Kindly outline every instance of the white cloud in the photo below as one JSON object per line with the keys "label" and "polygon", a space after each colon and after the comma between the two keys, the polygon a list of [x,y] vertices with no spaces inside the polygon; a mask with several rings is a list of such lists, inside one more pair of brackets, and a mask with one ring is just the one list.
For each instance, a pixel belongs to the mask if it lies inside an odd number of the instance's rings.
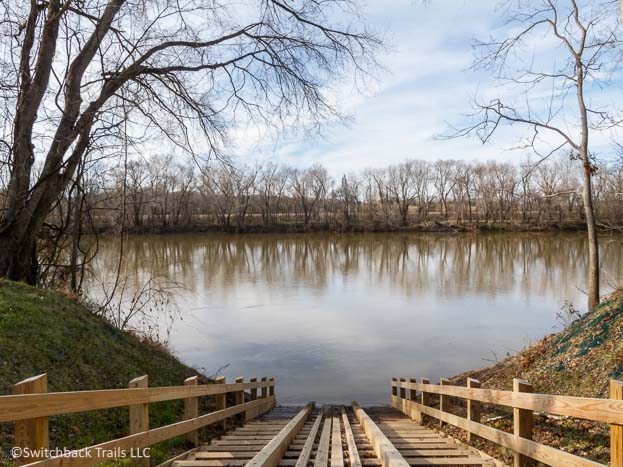
{"label": "white cloud", "polygon": [[[447,122],[459,123],[465,114],[471,112],[471,103],[476,94],[488,97],[500,94],[512,99],[514,91],[494,86],[488,75],[468,69],[473,59],[471,46],[474,38],[486,38],[504,26],[493,1],[451,1],[424,3],[409,0],[370,1],[366,8],[367,17],[374,29],[388,32],[390,52],[379,58],[386,70],[372,90],[363,96],[355,92],[351,83],[342,83],[333,90],[344,108],[354,116],[353,123],[345,127],[334,127],[320,137],[309,139],[297,134],[285,135],[277,141],[263,129],[253,131],[247,128],[234,131],[235,151],[242,160],[268,159],[297,166],[305,166],[318,162],[323,164],[335,175],[371,166],[381,166],[397,162],[407,157],[417,157],[432,160],[439,158],[460,158],[470,160],[485,160],[498,157],[518,158],[516,154],[507,154],[510,148],[515,147],[520,136],[526,134],[525,128],[502,128],[490,144],[483,146],[477,139],[442,140],[436,137],[450,131]],[[601,106],[616,102],[618,89],[595,94],[594,100]],[[597,152],[607,153],[611,136],[602,134],[593,139]],[[553,56],[557,50],[555,42],[548,40],[541,42]]]}

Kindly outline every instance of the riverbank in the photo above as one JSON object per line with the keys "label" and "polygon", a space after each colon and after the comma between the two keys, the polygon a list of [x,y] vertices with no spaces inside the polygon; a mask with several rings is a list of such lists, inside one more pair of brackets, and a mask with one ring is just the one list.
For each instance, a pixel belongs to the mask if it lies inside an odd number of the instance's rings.
{"label": "riverbank", "polygon": [[[213,224],[184,224],[125,226],[124,231],[130,234],[166,234],[189,233],[217,233],[248,234],[266,233],[283,234],[306,233],[422,233],[519,232],[581,232],[586,230],[585,224],[573,222],[550,223],[490,222],[458,223],[434,220],[416,224],[404,225],[373,222],[367,223],[363,222],[350,224],[313,222],[308,224],[288,222],[265,224],[227,225]],[[97,226],[93,232],[103,234],[118,233],[119,225],[108,224]]]}
{"label": "riverbank", "polygon": [[[526,380],[534,386],[534,393],[561,394],[573,396],[607,398],[609,394],[609,382],[611,378],[623,380],[623,292],[619,291],[604,300],[598,308],[574,321],[561,332],[549,335],[527,347],[516,355],[511,356],[496,364],[488,367],[469,371],[451,378],[451,384],[464,386],[468,377],[478,379],[484,388],[507,390],[512,389],[514,377]],[[606,424],[576,419],[535,414],[534,421],[534,440],[606,464],[609,460],[609,428]],[[483,411],[483,422],[487,425],[509,432],[513,430],[512,411],[496,406],[484,406]],[[507,450],[503,450],[484,440],[477,440],[475,445],[501,460],[512,463],[512,454]],[[456,438],[465,440],[465,433],[453,427],[445,427],[446,431]],[[451,410],[465,416],[465,407],[454,402]]]}
{"label": "riverbank", "polygon": [[[0,280],[0,391],[0,395],[10,394],[12,385],[26,378],[45,373],[48,377],[49,391],[67,391],[126,388],[131,379],[145,374],[149,375],[150,386],[167,386],[180,385],[189,376],[199,375],[205,384],[209,381],[194,369],[182,363],[159,345],[142,340],[134,335],[120,331],[89,311],[72,298],[56,292],[42,290],[20,283]],[[50,422],[50,446],[73,449],[129,435],[127,409],[119,408],[54,417]],[[181,419],[183,408],[182,401],[155,403],[150,408],[150,424],[152,428],[169,424]],[[187,441],[182,437],[154,446],[151,451],[152,459],[157,462],[166,460],[171,454],[188,448]],[[0,451],[8,452],[13,443],[13,427],[4,423],[0,428]],[[211,401],[203,397],[204,412],[210,408]]]}

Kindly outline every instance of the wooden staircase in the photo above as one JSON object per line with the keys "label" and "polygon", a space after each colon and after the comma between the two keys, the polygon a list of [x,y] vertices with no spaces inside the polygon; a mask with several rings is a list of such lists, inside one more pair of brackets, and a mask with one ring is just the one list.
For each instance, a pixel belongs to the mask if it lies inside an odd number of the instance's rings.
{"label": "wooden staircase", "polygon": [[[479,382],[468,377],[465,386],[453,385],[443,378],[439,384],[430,384],[429,379],[392,378],[390,407],[331,406],[317,407],[311,402],[304,407],[276,407],[275,380],[267,377],[237,378],[233,384],[221,377],[202,385],[197,376],[187,378],[181,386],[149,387],[147,374],[131,380],[126,390],[121,388],[47,393],[47,374],[42,374],[21,381],[13,386],[13,394],[0,396],[0,424],[12,422],[16,450],[13,459],[16,465],[38,467],[91,467],[116,459],[127,459],[143,467],[150,466],[149,446],[183,435],[197,447],[166,462],[160,467],[229,466],[266,467],[355,467],[364,466],[403,467],[419,465],[491,465],[499,462],[468,445],[476,436],[512,453],[514,466],[529,467],[536,461],[551,466],[598,467],[605,465],[586,458],[545,444],[533,438],[534,413],[540,413],[604,423],[610,426],[610,467],[623,467],[623,381],[610,380],[610,398],[593,398],[534,393],[529,382],[514,379],[512,391],[483,388]],[[59,415],[122,407],[128,409],[129,433],[124,436],[74,450],[50,450],[49,419]],[[156,402],[183,400],[183,418],[165,426],[149,427],[149,405]],[[513,431],[504,431],[482,421],[482,414],[491,404],[512,412]],[[427,417],[438,422],[438,426],[451,425],[465,433],[468,444],[461,443],[436,430],[420,423]],[[201,428],[226,425],[231,429],[219,438],[202,445],[198,438]],[[213,404],[207,413],[200,409],[200,399],[210,397]]]}
{"label": "wooden staircase", "polygon": [[238,467],[242,466],[319,467],[355,467],[368,466],[401,467],[421,465],[494,465],[494,460],[475,449],[451,439],[442,433],[423,427],[396,410],[388,407],[376,407],[363,409],[357,405],[347,408],[343,406],[326,406],[318,409],[311,404],[305,407],[277,407],[262,416],[235,429],[209,444],[202,445],[182,459],[175,460],[170,465],[174,467]]}

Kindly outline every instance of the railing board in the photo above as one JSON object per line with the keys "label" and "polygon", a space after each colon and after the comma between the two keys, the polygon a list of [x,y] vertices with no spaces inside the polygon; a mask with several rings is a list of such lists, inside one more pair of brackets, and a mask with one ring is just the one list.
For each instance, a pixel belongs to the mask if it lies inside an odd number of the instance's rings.
{"label": "railing board", "polygon": [[[361,427],[368,438],[377,456],[381,461],[382,467],[409,467],[409,463],[404,458],[396,448],[364,410],[355,403],[353,403],[353,409]],[[398,399],[398,396],[392,396],[392,398]]]}
{"label": "railing board", "polygon": [[144,388],[98,390],[15,395],[0,396],[0,422],[6,422],[24,420],[34,418],[111,408],[195,397],[214,395],[255,388],[275,383],[266,381],[237,384],[183,386]]}
{"label": "railing board", "polygon": [[[305,423],[314,406],[314,403],[310,403],[302,410],[273,438],[269,441],[267,445],[250,460],[246,467],[273,467],[277,466],[281,458],[286,451],[292,440],[300,430]],[[274,396],[267,396],[273,399]]]}
{"label": "railing board", "polygon": [[556,465],[594,467],[603,465],[596,462],[529,440],[516,437],[509,433],[451,414],[407,400],[392,396],[391,401],[392,407],[396,408],[409,416],[417,411],[436,418],[507,448],[549,465]]}
{"label": "railing board", "polygon": [[459,386],[446,386],[406,382],[404,386],[427,393],[452,396],[481,402],[558,415],[568,416],[601,422],[618,424],[623,425],[623,401],[619,400],[543,394],[517,393],[510,391],[470,388]]}

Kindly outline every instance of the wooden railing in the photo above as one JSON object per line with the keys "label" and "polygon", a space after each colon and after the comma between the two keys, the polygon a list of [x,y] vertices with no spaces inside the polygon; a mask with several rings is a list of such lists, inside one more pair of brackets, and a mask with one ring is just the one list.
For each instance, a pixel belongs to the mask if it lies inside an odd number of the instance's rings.
{"label": "wooden railing", "polygon": [[[14,386],[12,395],[0,397],[0,422],[14,422],[15,440],[13,453],[16,465],[41,466],[89,466],[120,457],[132,457],[136,464],[150,465],[146,449],[152,445],[185,434],[195,445],[198,441],[198,429],[220,422],[225,425],[228,419],[241,413],[245,420],[255,418],[275,406],[275,382],[273,378],[252,378],[246,384],[243,378],[237,378],[235,384],[227,384],[224,377],[218,378],[214,384],[199,384],[197,377],[187,378],[182,386],[148,388],[148,375],[130,380],[128,389],[118,389],[47,393],[47,375],[43,374],[23,381]],[[130,435],[77,450],[50,449],[48,420],[50,416],[104,409],[117,407],[129,407]],[[184,413],[182,421],[153,429],[149,429],[149,403],[184,399]],[[216,411],[199,415],[199,397],[216,396]],[[233,393],[234,404],[227,407],[227,397],[228,393]],[[245,390],[250,392],[245,399]]]}
{"label": "wooden railing", "polygon": [[[468,378],[466,387],[450,385],[448,380],[442,379],[439,385],[431,384],[424,377],[419,384],[415,379],[393,378],[391,384],[392,390],[391,405],[417,421],[422,421],[422,416],[428,416],[438,419],[441,424],[447,423],[466,431],[469,437],[478,436],[513,451],[515,466],[529,465],[531,459],[550,465],[583,466],[597,466],[601,464],[537,442],[532,440],[533,413],[538,412],[555,415],[566,416],[611,424],[610,437],[611,467],[623,467],[623,382],[611,380],[609,399],[576,397],[533,393],[531,384],[515,378],[513,391],[483,389],[478,381]],[[505,406],[513,409],[514,433],[510,433],[485,425],[481,423],[481,407],[483,403]],[[467,400],[466,418],[448,412],[449,396]],[[430,407],[430,394],[439,395],[439,408]]]}

